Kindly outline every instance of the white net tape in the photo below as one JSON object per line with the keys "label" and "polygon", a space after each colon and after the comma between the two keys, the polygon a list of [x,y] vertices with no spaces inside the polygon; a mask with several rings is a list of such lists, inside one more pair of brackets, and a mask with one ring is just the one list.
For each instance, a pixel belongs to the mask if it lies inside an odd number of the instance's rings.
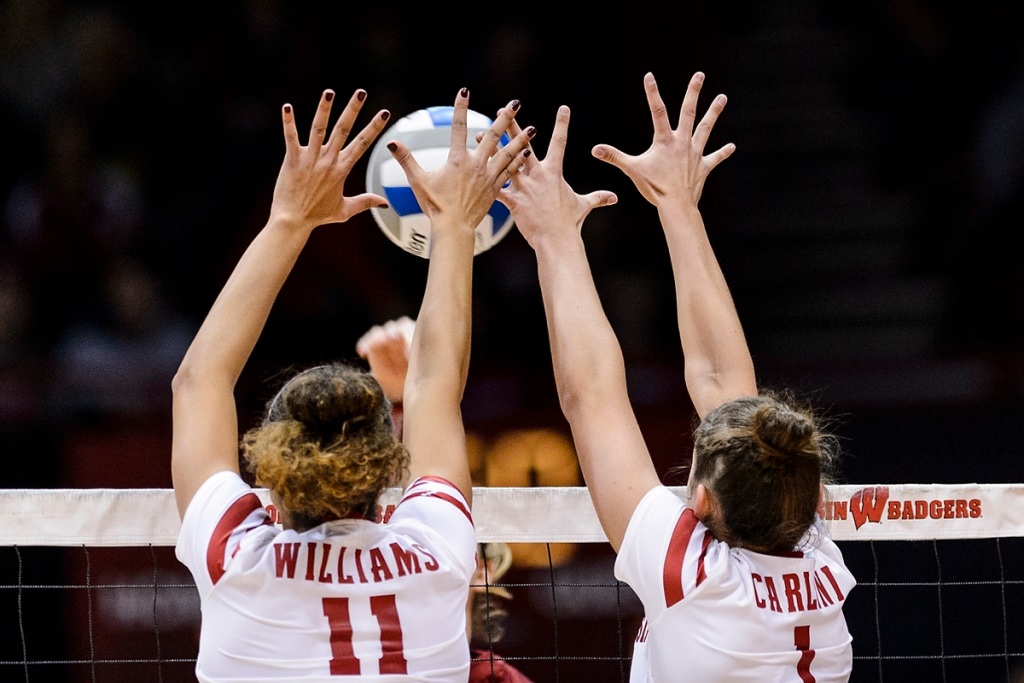
{"label": "white net tape", "polygon": [[[832,537],[837,540],[922,540],[973,539],[1024,536],[1024,484],[971,484],[840,485],[829,488],[829,502],[821,507]],[[9,489],[0,491],[0,546],[126,546],[141,545],[174,546],[180,522],[171,489]],[[606,541],[586,487],[489,488],[474,488],[473,515],[481,542],[542,543],[549,542],[590,543]],[[397,502],[399,490],[388,490],[382,501],[384,508]],[[265,490],[256,490],[266,505],[270,498]],[[672,487],[679,496],[685,495],[685,487]]]}

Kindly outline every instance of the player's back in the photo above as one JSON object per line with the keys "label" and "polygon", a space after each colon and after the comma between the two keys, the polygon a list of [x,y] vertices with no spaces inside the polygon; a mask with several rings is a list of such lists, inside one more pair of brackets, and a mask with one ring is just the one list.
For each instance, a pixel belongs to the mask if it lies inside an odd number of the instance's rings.
{"label": "player's back", "polygon": [[[647,625],[646,647],[654,680],[705,681],[747,681],[793,683],[812,681],[848,681],[852,663],[852,641],[842,610],[853,580],[842,563],[829,561],[828,552],[796,553],[792,556],[763,555],[714,543],[705,557],[706,578],[686,598],[664,611],[656,621]],[[664,672],[677,672],[668,678]]]}
{"label": "player's back", "polygon": [[255,494],[236,474],[224,473],[212,476],[197,493],[184,517],[176,553],[194,575],[202,606],[202,625],[196,672],[201,683],[227,681],[335,681],[342,675],[359,676],[362,681],[419,681],[442,683],[467,680],[469,661],[465,611],[469,585],[475,566],[476,539],[468,506],[458,490],[442,479],[421,478],[411,485],[385,524],[356,518],[329,521],[302,532],[275,526]]}
{"label": "player's back", "polygon": [[325,524],[303,533],[289,531],[267,534],[262,543],[253,538],[242,544],[231,568],[213,588],[204,605],[201,651],[203,672],[209,675],[252,676],[263,681],[277,673],[284,679],[304,679],[326,673],[325,660],[331,676],[347,674],[367,677],[437,672],[454,674],[465,670],[466,651],[465,622],[466,577],[462,569],[419,534],[405,535],[403,529],[360,520],[344,520]]}
{"label": "player's back", "polygon": [[718,541],[682,500],[664,487],[654,487],[637,505],[616,559],[616,577],[628,583],[644,605],[645,619],[634,643],[631,681],[745,681],[796,683],[848,680],[852,666],[852,641],[842,609],[856,581],[844,563],[840,549],[817,526],[800,549],[776,555],[758,553]]}

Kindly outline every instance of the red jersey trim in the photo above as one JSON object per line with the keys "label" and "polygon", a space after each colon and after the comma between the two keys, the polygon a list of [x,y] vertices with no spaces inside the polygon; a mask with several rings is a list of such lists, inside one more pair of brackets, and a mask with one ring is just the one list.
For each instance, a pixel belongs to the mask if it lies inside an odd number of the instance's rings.
{"label": "red jersey trim", "polygon": [[698,586],[707,578],[706,576],[704,560],[705,560],[708,548],[712,541],[712,537],[709,533],[705,533],[702,543],[701,553],[698,559],[698,564],[696,576],[695,585]]}
{"label": "red jersey trim", "polygon": [[426,482],[430,482],[441,483],[457,489],[450,481],[442,477],[434,476],[424,476],[418,478],[409,488],[406,494],[399,503],[399,505],[410,499],[423,496],[430,496],[439,498],[452,504],[464,514],[471,524],[473,524],[472,514],[463,501],[450,494],[437,491],[428,490],[420,491],[415,490],[422,484]]}
{"label": "red jersey trim", "polygon": [[[255,493],[247,493],[232,503],[220,520],[214,530],[207,549],[207,568],[213,584],[217,583],[224,573],[224,558],[228,541],[232,533],[246,518],[253,511],[262,507],[262,504]],[[271,523],[268,517],[267,523]]]}
{"label": "red jersey trim", "polygon": [[[669,543],[663,568],[663,583],[666,602],[666,606],[670,607],[682,600],[684,596],[682,581],[682,569],[686,551],[691,537],[698,521],[691,508],[684,508],[674,527]],[[703,552],[701,562],[701,572],[703,569]]]}

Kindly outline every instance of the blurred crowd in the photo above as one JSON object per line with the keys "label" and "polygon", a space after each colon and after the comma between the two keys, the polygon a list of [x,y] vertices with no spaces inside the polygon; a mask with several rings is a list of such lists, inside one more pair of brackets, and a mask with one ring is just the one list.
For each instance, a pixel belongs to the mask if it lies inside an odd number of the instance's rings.
{"label": "blurred crowd", "polygon": [[[574,107],[572,177],[587,191],[612,178],[583,158],[595,141],[631,146],[630,126],[643,131],[648,113],[633,107],[603,118],[625,87],[636,102],[644,69],[656,70],[666,92],[680,92],[695,63],[720,84],[719,64],[735,63],[743,55],[708,57],[731,31],[753,32],[766,9],[753,1],[687,11],[687,20],[707,23],[705,43],[678,46],[641,3],[610,27],[608,16],[528,23],[509,18],[484,29],[470,16],[452,33],[424,32],[418,9],[394,16],[332,4],[310,9],[272,0],[221,3],[202,12],[132,3],[10,0],[0,3],[0,126],[5,133],[0,187],[0,451],[7,462],[0,486],[169,485],[167,470],[170,377],[231,264],[264,220],[279,159],[279,106],[294,101],[300,121],[322,89],[368,88],[370,108],[387,107],[397,116],[446,99],[467,84],[475,105],[497,108],[513,96],[525,98],[524,116],[546,128],[561,102]],[[872,182],[914,192],[922,207],[916,229],[917,267],[941,270],[952,291],[944,336],[951,348],[989,352],[1006,364],[1004,398],[1023,395],[1018,324],[1024,321],[1021,220],[1024,214],[1024,62],[1014,23],[1001,11],[931,10],[926,3],[905,1],[883,8],[829,9],[820,19],[860,33],[874,58],[844,83],[863,110],[878,101],[874,122],[889,151]],[[369,325],[414,312],[426,266],[387,241],[366,215],[340,231],[322,231],[285,289],[242,385],[257,414],[276,368],[354,355],[352,344]],[[473,427],[562,426],[550,374],[546,332],[530,252],[513,232],[495,253],[478,257],[476,339],[466,417]],[[649,210],[626,197],[614,220],[595,214],[588,226],[594,261],[600,261],[606,305],[633,363],[638,406],[651,406],[651,423],[661,425],[660,408],[686,399],[664,370],[679,370],[666,256],[655,231],[622,224],[622,215]],[[710,224],[735,196],[706,198]],[[665,417],[670,439],[689,431],[676,415]],[[723,130],[738,131],[725,113]],[[102,474],[92,458],[107,459]]]}

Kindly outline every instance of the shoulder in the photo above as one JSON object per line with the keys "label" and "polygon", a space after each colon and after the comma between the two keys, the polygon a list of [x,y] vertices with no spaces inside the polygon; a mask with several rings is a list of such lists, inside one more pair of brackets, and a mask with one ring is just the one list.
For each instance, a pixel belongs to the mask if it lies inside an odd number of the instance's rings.
{"label": "shoulder", "polygon": [[631,538],[650,540],[650,536],[665,536],[672,535],[673,529],[680,521],[689,523],[690,527],[696,526],[696,518],[681,496],[663,485],[658,485],[649,490],[638,503],[629,521],[623,541],[623,547]]}
{"label": "shoulder", "polygon": [[465,497],[457,487],[445,478],[434,476],[424,476],[416,479],[405,491],[396,508],[396,515],[403,507],[407,509],[414,504],[428,501],[432,503],[441,502],[459,511],[472,523],[472,516],[470,506]]}
{"label": "shoulder", "polygon": [[237,472],[224,470],[213,474],[200,485],[185,511],[182,521],[183,528],[203,525],[204,521],[218,520],[232,510],[243,518],[254,509],[262,508],[262,503],[254,491],[241,477]]}

